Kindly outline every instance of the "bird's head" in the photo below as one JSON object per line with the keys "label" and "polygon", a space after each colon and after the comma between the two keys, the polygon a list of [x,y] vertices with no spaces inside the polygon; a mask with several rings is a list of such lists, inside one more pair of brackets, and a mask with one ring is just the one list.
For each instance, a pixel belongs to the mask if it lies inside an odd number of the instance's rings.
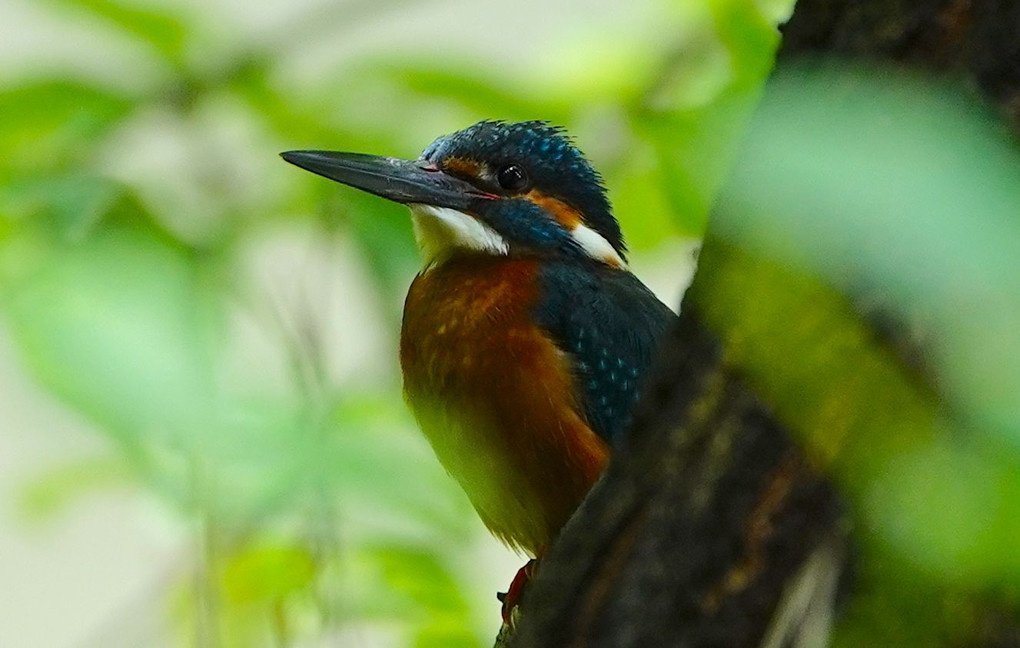
{"label": "bird's head", "polygon": [[440,260],[464,251],[500,255],[570,256],[591,258],[615,267],[625,266],[625,247],[619,226],[613,215],[601,178],[561,129],[538,121],[512,123],[485,121],[435,140],[416,161],[362,154],[319,151],[292,151],[281,154],[285,160],[322,176],[410,206],[419,242],[428,261]]}

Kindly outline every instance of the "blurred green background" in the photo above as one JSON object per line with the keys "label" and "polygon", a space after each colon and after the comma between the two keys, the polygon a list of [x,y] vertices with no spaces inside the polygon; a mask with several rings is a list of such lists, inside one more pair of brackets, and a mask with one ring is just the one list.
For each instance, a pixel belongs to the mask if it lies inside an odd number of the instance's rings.
{"label": "blurred green background", "polygon": [[[988,114],[946,89],[876,71],[853,72],[866,95],[831,84],[835,71],[802,70],[771,89],[739,157],[737,150],[792,2],[721,0],[549,3],[315,1],[9,0],[0,11],[6,34],[0,49],[0,628],[1,646],[472,646],[490,644],[499,611],[493,592],[504,588],[522,561],[487,536],[458,488],[441,470],[401,402],[396,347],[402,298],[419,264],[405,209],[299,172],[276,158],[281,149],[324,148],[412,157],[436,137],[485,118],[544,119],[566,126],[603,174],[632,250],[634,271],[674,307],[691,275],[695,245],[721,192],[720,234],[855,296],[878,284],[881,298],[937,329],[931,369],[952,416],[907,413],[950,432],[882,446],[872,464],[863,450],[843,454],[816,420],[802,434],[829,460],[859,507],[880,558],[864,578],[875,593],[851,613],[845,646],[881,631],[920,641],[945,632],[912,626],[890,602],[922,580],[971,593],[1015,592],[1020,571],[1011,539],[1020,537],[1018,374],[1020,197],[1015,147]],[[786,320],[843,324],[842,302],[796,306],[774,299],[776,286],[735,284],[735,300],[757,314],[782,303]],[[732,337],[773,353],[746,360],[763,376],[794,352],[769,338],[777,330],[747,325]],[[889,361],[854,374],[886,395],[907,372]],[[879,416],[850,429],[864,445],[898,432]],[[837,372],[855,357],[828,346],[820,366]],[[778,387],[781,413],[798,409],[798,387]],[[803,381],[842,385],[816,365]]]}

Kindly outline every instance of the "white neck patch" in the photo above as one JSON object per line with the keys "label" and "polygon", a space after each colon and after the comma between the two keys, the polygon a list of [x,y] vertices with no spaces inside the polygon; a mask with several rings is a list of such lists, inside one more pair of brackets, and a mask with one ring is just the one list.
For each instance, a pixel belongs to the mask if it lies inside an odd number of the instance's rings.
{"label": "white neck patch", "polygon": [[616,250],[604,237],[594,230],[582,224],[578,224],[571,231],[571,235],[589,257],[617,268],[626,269],[626,264]]}
{"label": "white neck patch", "polygon": [[423,204],[410,204],[414,229],[419,246],[426,260],[430,262],[446,256],[456,248],[468,249],[498,255],[507,255],[509,247],[505,239],[490,227],[471,215],[452,209]]}

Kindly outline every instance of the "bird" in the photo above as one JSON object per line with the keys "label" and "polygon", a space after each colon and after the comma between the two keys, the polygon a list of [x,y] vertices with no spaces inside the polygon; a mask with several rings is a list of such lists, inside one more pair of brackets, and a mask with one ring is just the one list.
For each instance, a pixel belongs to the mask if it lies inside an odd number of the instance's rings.
{"label": "bird", "polygon": [[544,552],[600,476],[611,454],[625,444],[632,412],[656,358],[657,345],[677,315],[629,270],[625,241],[602,178],[564,129],[544,121],[513,122],[485,120],[435,140],[417,159],[317,150],[294,150],[279,154],[288,162],[326,178],[408,206],[424,265],[410,285],[402,313],[400,359],[405,399],[443,467],[460,484],[485,526],[497,539],[531,558],[501,597],[503,620],[508,623]]}

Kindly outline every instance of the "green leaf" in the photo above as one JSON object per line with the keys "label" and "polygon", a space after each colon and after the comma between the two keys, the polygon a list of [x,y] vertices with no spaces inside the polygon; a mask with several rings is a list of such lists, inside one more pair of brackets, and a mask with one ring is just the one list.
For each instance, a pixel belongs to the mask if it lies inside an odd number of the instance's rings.
{"label": "green leaf", "polygon": [[194,259],[142,227],[121,226],[102,229],[78,244],[53,242],[46,261],[9,288],[4,300],[5,312],[22,357],[39,380],[51,391],[106,428],[141,435],[168,435],[179,440],[199,435],[208,418],[212,390],[211,333],[216,317],[203,306],[207,302]]}
{"label": "green leaf", "polygon": [[[655,148],[643,140],[636,138],[628,146],[626,158],[617,165],[604,171],[615,213],[625,234],[628,247],[632,250],[651,249],[678,232],[689,233],[700,233],[703,223],[685,223],[674,208],[678,199],[671,200],[666,190],[677,191],[675,176],[666,174],[659,162]],[[681,213],[690,213],[694,210],[682,210]]]}
{"label": "green leaf", "polygon": [[868,498],[868,508],[891,543],[902,550],[906,560],[954,585],[977,588],[984,583],[998,583],[1002,578],[1020,582],[1020,558],[1015,550],[1015,540],[1020,534],[1020,463],[1016,456],[1000,455],[1001,451],[966,442],[948,442],[920,448],[900,458],[893,468],[877,476]]}
{"label": "green leaf", "polygon": [[22,227],[45,225],[56,236],[66,241],[80,241],[114,208],[114,204],[122,198],[122,189],[114,183],[101,178],[72,172],[49,175],[21,173],[0,188],[0,213],[10,221],[18,221]]}
{"label": "green leaf", "polygon": [[730,56],[735,85],[739,88],[754,91],[760,88],[773,66],[773,58],[780,40],[780,35],[776,24],[771,21],[777,18],[776,13],[767,17],[753,0],[709,0],[708,5],[714,18],[717,34]]}
{"label": "green leaf", "polygon": [[31,478],[20,490],[20,509],[31,518],[52,518],[65,512],[82,498],[98,492],[124,487],[131,482],[126,463],[122,459],[110,456],[75,461],[48,469],[42,473]]}
{"label": "green leaf", "polygon": [[413,605],[414,613],[412,619],[420,619],[415,630],[415,645],[423,648],[433,646],[476,646],[478,639],[469,629],[471,624],[470,608],[460,591],[452,572],[437,554],[412,547],[393,545],[384,545],[372,548],[368,554],[369,559],[375,563],[390,590]]}
{"label": "green leaf", "polygon": [[290,544],[261,542],[244,548],[231,556],[223,567],[221,576],[224,593],[228,601],[233,604],[259,603],[271,605],[296,592],[309,586],[316,573],[315,561],[306,548]]}
{"label": "green leaf", "polygon": [[49,79],[29,82],[0,92],[0,112],[4,117],[0,123],[0,179],[15,170],[37,171],[62,167],[79,158],[132,109],[134,100],[110,90],[74,81]]}
{"label": "green leaf", "polygon": [[681,54],[663,58],[664,71],[643,102],[631,106],[631,117],[636,134],[657,152],[659,172],[663,175],[658,191],[669,204],[677,225],[684,234],[698,234],[703,231],[709,212],[732,166],[740,138],[774,62],[774,55],[779,42],[778,30],[751,0],[713,0],[707,3],[684,4],[684,9],[691,13],[690,20],[703,21],[715,28],[710,34],[701,32],[680,48]]}
{"label": "green leaf", "polygon": [[544,119],[559,123],[567,121],[566,104],[552,105],[550,101],[532,100],[523,95],[511,80],[494,78],[484,71],[461,67],[453,69],[447,66],[429,66],[411,62],[383,66],[381,72],[389,75],[402,86],[421,96],[442,98],[470,111],[479,118],[500,118],[510,120]]}

